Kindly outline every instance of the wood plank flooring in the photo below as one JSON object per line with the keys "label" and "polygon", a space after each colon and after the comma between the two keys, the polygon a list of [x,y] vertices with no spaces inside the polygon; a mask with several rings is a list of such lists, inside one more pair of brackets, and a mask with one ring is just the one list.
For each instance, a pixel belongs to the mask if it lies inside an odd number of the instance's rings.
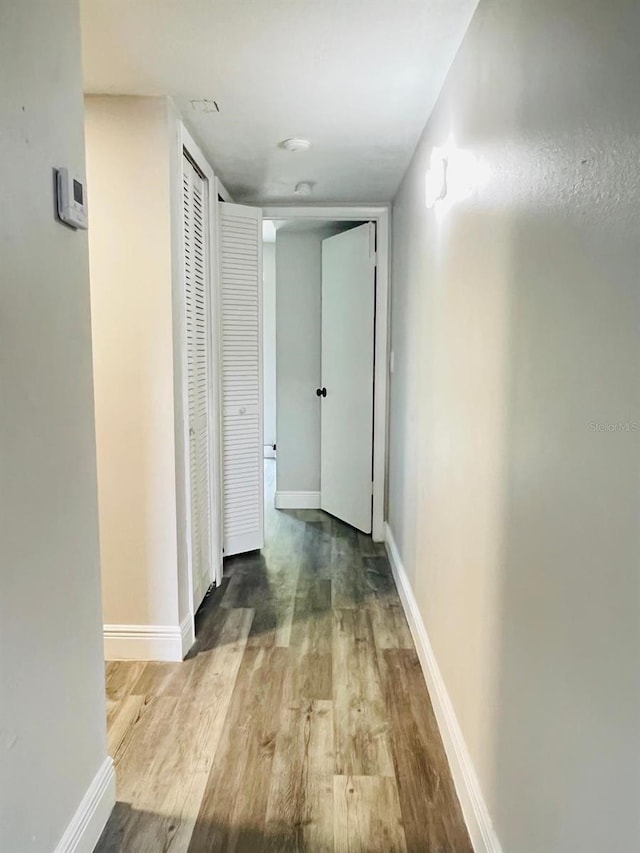
{"label": "wood plank flooring", "polygon": [[180,664],[113,662],[106,669],[109,750],[116,763],[118,802],[97,847],[97,853],[347,853],[472,853],[423,677],[383,547],[320,511],[277,512],[273,508],[273,463],[267,467],[266,546],[263,551],[227,560],[223,584],[209,595],[197,616],[197,641],[187,660]]}

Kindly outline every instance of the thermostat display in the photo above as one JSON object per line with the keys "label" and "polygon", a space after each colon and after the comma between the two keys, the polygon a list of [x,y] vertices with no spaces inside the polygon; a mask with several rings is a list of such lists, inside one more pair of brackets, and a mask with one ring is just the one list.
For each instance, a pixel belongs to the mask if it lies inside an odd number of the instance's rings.
{"label": "thermostat display", "polygon": [[67,168],[59,168],[57,172],[57,205],[58,215],[61,220],[72,227],[78,229],[88,229],[88,217],[85,188],[82,182],[69,174]]}

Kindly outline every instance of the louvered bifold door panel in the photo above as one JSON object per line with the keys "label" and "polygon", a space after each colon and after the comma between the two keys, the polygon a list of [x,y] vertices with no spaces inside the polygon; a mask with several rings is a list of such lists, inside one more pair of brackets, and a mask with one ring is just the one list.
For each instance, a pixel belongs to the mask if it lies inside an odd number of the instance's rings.
{"label": "louvered bifold door panel", "polygon": [[209,313],[208,208],[207,185],[186,155],[183,159],[183,222],[186,340],[189,447],[189,471],[191,566],[194,613],[201,602],[212,580],[211,561],[211,533],[209,429]]}
{"label": "louvered bifold door panel", "polygon": [[224,556],[262,548],[264,543],[263,504],[262,337],[262,215],[259,209],[220,202],[219,207],[221,307],[222,327],[223,464]]}

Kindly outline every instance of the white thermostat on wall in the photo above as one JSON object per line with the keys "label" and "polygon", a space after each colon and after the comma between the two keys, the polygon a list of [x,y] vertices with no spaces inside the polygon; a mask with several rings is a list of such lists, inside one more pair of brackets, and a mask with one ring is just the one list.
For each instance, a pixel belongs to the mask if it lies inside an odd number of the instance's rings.
{"label": "white thermostat on wall", "polygon": [[57,208],[59,218],[65,223],[77,229],[88,229],[88,219],[86,190],[83,182],[77,178],[72,176],[66,168],[59,168],[57,172]]}

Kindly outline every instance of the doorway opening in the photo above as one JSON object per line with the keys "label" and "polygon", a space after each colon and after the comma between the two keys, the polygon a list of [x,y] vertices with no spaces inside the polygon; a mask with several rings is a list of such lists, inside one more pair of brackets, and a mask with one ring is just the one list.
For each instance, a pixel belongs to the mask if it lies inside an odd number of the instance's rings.
{"label": "doorway opening", "polygon": [[388,225],[386,208],[344,208],[322,209],[312,208],[269,208],[263,211],[263,350],[265,458],[276,457],[275,507],[281,509],[324,509],[379,541],[383,540],[386,440]]}

